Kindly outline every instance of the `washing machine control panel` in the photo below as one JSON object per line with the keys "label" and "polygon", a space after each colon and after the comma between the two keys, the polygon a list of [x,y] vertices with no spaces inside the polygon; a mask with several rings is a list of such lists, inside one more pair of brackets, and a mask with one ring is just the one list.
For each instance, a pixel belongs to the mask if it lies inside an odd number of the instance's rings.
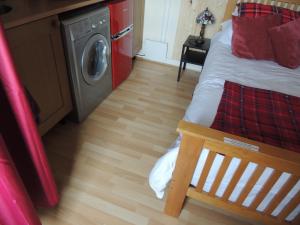
{"label": "washing machine control panel", "polygon": [[108,23],[108,19],[107,18],[103,18],[103,15],[102,17],[96,16],[90,18],[91,24],[92,29],[96,29],[98,26],[102,26],[107,24]]}
{"label": "washing machine control panel", "polygon": [[70,28],[72,39],[73,41],[81,38],[87,35],[88,35],[96,29],[98,29],[104,26],[109,25],[109,19],[108,15],[107,17],[97,15],[89,18],[86,18],[78,22],[74,23],[70,26]]}
{"label": "washing machine control panel", "polygon": [[88,34],[92,31],[89,19],[85,19],[78,22],[74,23],[71,25],[70,26],[71,35],[73,40],[75,40],[79,39]]}

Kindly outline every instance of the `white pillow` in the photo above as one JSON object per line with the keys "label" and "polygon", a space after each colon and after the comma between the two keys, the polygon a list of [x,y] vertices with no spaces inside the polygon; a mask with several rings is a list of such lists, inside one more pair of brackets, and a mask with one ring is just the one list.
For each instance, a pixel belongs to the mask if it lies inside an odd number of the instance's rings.
{"label": "white pillow", "polygon": [[221,42],[224,44],[231,46],[232,37],[233,35],[232,21],[231,19],[226,21],[221,24],[222,29],[219,40]]}

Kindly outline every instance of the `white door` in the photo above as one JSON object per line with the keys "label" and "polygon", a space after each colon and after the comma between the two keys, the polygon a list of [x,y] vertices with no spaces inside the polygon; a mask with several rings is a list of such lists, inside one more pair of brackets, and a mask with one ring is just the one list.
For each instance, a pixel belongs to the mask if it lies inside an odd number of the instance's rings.
{"label": "white door", "polygon": [[146,0],[145,10],[144,33],[143,52],[145,55],[145,57],[156,61],[160,61],[164,60],[171,59],[173,54],[173,48],[175,40],[180,10],[181,0]]}

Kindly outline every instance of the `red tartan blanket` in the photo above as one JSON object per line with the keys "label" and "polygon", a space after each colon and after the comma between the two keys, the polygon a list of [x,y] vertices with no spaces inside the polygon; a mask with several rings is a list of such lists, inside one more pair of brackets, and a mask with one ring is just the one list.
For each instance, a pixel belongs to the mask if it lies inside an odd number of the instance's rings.
{"label": "red tartan blanket", "polygon": [[232,82],[226,81],[224,86],[224,90],[217,114],[211,128],[257,141],[287,149],[300,153],[300,98],[272,91],[249,87],[238,84]]}

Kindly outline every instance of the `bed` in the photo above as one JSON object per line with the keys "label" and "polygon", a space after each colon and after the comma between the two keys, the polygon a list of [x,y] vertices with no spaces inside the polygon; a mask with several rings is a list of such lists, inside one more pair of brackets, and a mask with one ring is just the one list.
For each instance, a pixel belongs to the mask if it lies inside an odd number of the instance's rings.
{"label": "bed", "polygon": [[[213,123],[223,93],[225,80],[261,89],[276,91],[289,95],[300,97],[300,68],[292,70],[283,67],[271,61],[257,61],[238,58],[232,55],[230,47],[220,41],[220,32],[214,38],[191,103],[187,110],[183,120],[179,122],[178,131],[180,135],[173,145],[163,157],[158,160],[150,175],[149,181],[150,185],[155,192],[158,198],[163,198],[165,190],[170,180],[165,209],[165,213],[172,216],[179,216],[186,197],[190,197],[219,208],[225,209],[251,219],[269,224],[300,224],[300,154],[262,143],[243,138],[208,128]],[[225,15],[225,20],[231,17],[236,5],[236,1],[229,1]],[[300,1],[288,1],[293,8]]]}

